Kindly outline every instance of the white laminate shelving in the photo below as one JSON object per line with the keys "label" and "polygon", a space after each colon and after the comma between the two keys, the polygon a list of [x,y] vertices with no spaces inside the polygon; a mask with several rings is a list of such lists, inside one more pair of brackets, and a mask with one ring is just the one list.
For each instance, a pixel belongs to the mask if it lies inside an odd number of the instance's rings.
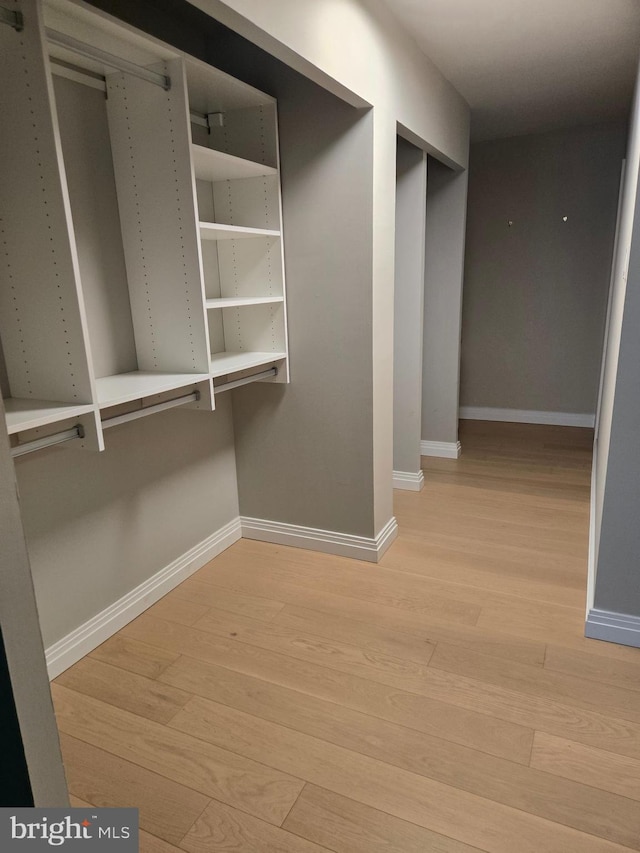
{"label": "white laminate shelving", "polygon": [[[191,155],[198,213],[198,227],[211,357],[211,374],[214,378],[278,363],[277,383],[289,380],[282,228],[282,210],[279,165],[276,101],[268,95],[247,87],[240,93],[223,80],[221,88],[206,83],[209,69],[187,58],[186,75],[190,115],[209,117],[207,126],[197,119],[191,122]],[[217,119],[209,120],[213,112]]]}
{"label": "white laminate shelving", "polygon": [[286,352],[222,352],[213,354],[211,360],[211,373],[213,378],[281,361],[287,358]]}
{"label": "white laminate shelving", "polygon": [[280,236],[280,231],[276,230],[229,225],[220,223],[204,222],[199,223],[200,238],[204,240],[232,240],[249,238],[264,237],[276,238]]}
{"label": "white laminate shelving", "polygon": [[[77,419],[84,437],[73,446],[104,450],[100,410],[164,395],[181,396],[197,385],[200,397],[192,408],[214,410],[213,378],[278,363],[277,383],[289,380],[276,102],[274,98],[166,44],[112,21],[73,0],[18,0],[26,24],[22,32],[0,27],[0,78],[10,82],[0,87],[0,112],[12,119],[0,128],[0,217],[5,248],[0,259],[0,381],[5,399],[7,432],[13,435]],[[145,70],[153,67],[160,76],[151,80]],[[170,87],[154,84],[169,77]]]}
{"label": "white laminate shelving", "polygon": [[277,176],[277,169],[267,165],[248,160],[220,151],[192,143],[191,151],[196,179],[213,182],[260,177]]}
{"label": "white laminate shelving", "polygon": [[104,377],[96,380],[99,408],[105,408],[140,399],[158,394],[191,386],[209,380],[209,374],[179,374],[144,371],[136,371],[128,373]]}
{"label": "white laminate shelving", "polygon": [[77,271],[77,258],[67,194],[61,175],[62,166],[58,144],[58,135],[50,88],[50,72],[43,48],[44,32],[41,7],[37,0],[26,0],[14,5],[24,16],[25,26],[19,33],[7,26],[0,27],[0,162],[0,228],[3,248],[0,260],[0,336],[7,407],[6,428],[11,433],[46,425],[81,413],[86,439],[80,446],[96,449],[100,448],[92,394],[91,367],[84,318],[83,302]]}
{"label": "white laminate shelving", "polygon": [[43,427],[75,417],[87,414],[93,411],[93,405],[80,405],[42,400],[6,398],[4,402],[7,430],[10,435],[23,431]]}
{"label": "white laminate shelving", "polygon": [[215,298],[206,300],[206,306],[208,310],[223,309],[237,307],[251,306],[269,304],[281,304],[284,300],[284,296],[268,296],[266,297],[227,297]]}

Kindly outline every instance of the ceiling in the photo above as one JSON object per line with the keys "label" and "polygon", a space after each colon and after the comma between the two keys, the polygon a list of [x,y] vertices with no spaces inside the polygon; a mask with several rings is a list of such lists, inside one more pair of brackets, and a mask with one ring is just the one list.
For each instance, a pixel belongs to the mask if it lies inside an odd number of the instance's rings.
{"label": "ceiling", "polygon": [[640,47],[640,0],[385,0],[425,52],[468,102],[472,110],[472,140],[482,140],[544,131],[560,127],[625,118],[630,106]]}

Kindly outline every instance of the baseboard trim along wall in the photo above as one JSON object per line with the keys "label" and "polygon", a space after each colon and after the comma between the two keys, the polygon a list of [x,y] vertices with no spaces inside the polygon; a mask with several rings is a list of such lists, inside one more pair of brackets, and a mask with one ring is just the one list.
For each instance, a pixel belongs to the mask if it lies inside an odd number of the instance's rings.
{"label": "baseboard trim along wall", "polygon": [[420,451],[422,456],[430,456],[455,459],[459,458],[461,451],[461,444],[459,441],[455,442],[443,442],[422,440],[420,444]]}
{"label": "baseboard trim along wall", "polygon": [[277,544],[296,547],[373,562],[378,562],[396,537],[398,532],[397,520],[393,516],[375,538],[364,537],[261,519],[241,517],[242,537]]}
{"label": "baseboard trim along wall", "polygon": [[634,616],[593,608],[588,613],[585,629],[585,635],[590,638],[607,641],[629,646],[640,648],[640,617]]}
{"label": "baseboard trim along wall", "polygon": [[375,538],[370,538],[239,516],[172,562],[117,601],[47,649],[46,658],[49,677],[53,679],[93,650],[207,563],[241,538],[246,538],[307,549],[373,562],[378,562],[399,533],[397,522],[393,516]]}
{"label": "baseboard trim along wall", "polygon": [[424,475],[421,469],[418,473],[411,472],[393,471],[393,488],[397,489],[413,491],[421,491],[424,485]]}
{"label": "baseboard trim along wall", "polygon": [[464,406],[460,408],[459,417],[464,420],[474,420],[538,424],[583,427],[595,427],[595,413],[571,413],[508,409]]}
{"label": "baseboard trim along wall", "polygon": [[169,564],[143,583],[46,650],[46,659],[50,679],[54,678],[98,646],[216,556],[241,538],[241,519],[236,518]]}

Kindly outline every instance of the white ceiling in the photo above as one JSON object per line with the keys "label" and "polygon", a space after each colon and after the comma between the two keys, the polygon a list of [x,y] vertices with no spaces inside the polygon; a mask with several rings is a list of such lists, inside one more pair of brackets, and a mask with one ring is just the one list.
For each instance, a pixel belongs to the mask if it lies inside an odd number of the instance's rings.
{"label": "white ceiling", "polygon": [[385,0],[426,53],[472,107],[472,139],[479,140],[518,135],[560,127],[615,119],[626,116],[631,100],[640,44],[640,0]]}

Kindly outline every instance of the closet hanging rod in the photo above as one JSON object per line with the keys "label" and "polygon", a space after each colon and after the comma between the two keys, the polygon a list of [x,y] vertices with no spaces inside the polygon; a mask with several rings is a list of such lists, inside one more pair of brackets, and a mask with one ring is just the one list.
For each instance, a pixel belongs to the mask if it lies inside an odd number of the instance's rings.
{"label": "closet hanging rod", "polygon": [[22,31],[24,28],[24,21],[22,13],[20,11],[10,10],[5,7],[0,6],[0,23],[6,24],[14,29],[18,32]]}
{"label": "closet hanging rod", "polygon": [[106,94],[107,90],[106,78],[104,76],[90,72],[73,63],[67,62],[56,57],[50,57],[50,62],[52,74],[70,79],[102,92]]}
{"label": "closet hanging rod", "polygon": [[123,424],[150,414],[156,413],[180,406],[192,402],[198,402],[201,394],[197,391],[190,394],[164,402],[139,409],[102,420],[102,425],[103,429]]}
{"label": "closet hanging rod", "polygon": [[209,123],[206,117],[195,112],[191,111],[190,114],[190,122],[199,126],[209,129]]}
{"label": "closet hanging rod", "polygon": [[268,370],[239,379],[217,385],[214,384],[214,394],[233,389],[265,378],[278,376],[278,368],[274,367]]}
{"label": "closet hanging rod", "polygon": [[157,85],[168,91],[171,86],[171,79],[167,76],[131,62],[123,58],[114,55],[60,32],[47,28],[45,30],[47,39],[51,44],[68,49],[77,54],[102,62],[107,65]]}
{"label": "closet hanging rod", "polygon": [[54,434],[19,445],[14,446],[10,450],[11,456],[15,458],[26,454],[70,441],[76,439],[84,437],[84,431],[81,425],[78,425],[71,429]]}

